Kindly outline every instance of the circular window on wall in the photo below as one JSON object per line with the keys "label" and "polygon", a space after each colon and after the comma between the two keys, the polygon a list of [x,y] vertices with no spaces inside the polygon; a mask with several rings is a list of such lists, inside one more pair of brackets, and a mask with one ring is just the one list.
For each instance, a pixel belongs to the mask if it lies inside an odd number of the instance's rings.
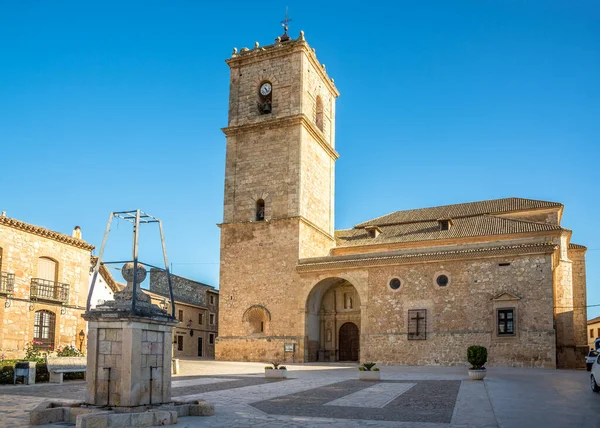
{"label": "circular window on wall", "polygon": [[398,290],[401,286],[401,280],[398,278],[394,278],[390,280],[389,285],[392,290]]}
{"label": "circular window on wall", "polygon": [[447,275],[442,275],[444,274],[438,276],[437,275],[436,282],[438,286],[443,287],[447,286],[449,282],[449,279]]}

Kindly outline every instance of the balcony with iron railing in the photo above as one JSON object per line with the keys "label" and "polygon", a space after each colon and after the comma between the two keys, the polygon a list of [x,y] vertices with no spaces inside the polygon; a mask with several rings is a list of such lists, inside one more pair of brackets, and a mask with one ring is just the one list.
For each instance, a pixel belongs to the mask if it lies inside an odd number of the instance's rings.
{"label": "balcony with iron railing", "polygon": [[64,303],[68,303],[69,293],[69,284],[38,278],[31,278],[30,295],[30,299],[57,301]]}
{"label": "balcony with iron railing", "polygon": [[12,294],[14,290],[14,279],[15,277],[13,273],[4,272],[0,272],[0,294]]}

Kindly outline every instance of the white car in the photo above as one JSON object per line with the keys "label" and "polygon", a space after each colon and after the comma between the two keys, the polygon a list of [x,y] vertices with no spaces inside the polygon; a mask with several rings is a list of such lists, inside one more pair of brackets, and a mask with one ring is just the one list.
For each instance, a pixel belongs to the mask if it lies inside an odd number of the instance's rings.
{"label": "white car", "polygon": [[590,350],[588,354],[585,358],[586,362],[586,367],[587,371],[591,371],[593,364],[597,361],[599,354],[598,352],[594,350]]}
{"label": "white car", "polygon": [[600,392],[600,387],[598,383],[599,381],[600,383],[600,363],[598,359],[596,359],[596,360],[593,364],[591,370],[590,381],[590,385],[593,392]]}

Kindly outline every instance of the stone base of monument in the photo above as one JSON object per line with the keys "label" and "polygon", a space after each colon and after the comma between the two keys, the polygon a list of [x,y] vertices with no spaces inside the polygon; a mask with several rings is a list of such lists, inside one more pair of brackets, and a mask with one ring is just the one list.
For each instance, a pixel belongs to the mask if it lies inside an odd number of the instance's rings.
{"label": "stone base of monument", "polygon": [[75,424],[76,428],[145,427],[173,425],[177,423],[178,417],[193,416],[214,416],[214,406],[201,400],[186,402],[176,402],[154,406],[139,406],[131,408],[116,407],[112,408],[93,406],[82,403],[48,401],[40,404],[30,412],[30,425],[40,425],[58,423],[64,423]]}

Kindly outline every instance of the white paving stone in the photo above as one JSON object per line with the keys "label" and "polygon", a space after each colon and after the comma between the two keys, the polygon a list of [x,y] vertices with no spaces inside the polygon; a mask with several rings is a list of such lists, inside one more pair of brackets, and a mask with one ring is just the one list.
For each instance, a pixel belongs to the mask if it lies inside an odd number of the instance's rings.
{"label": "white paving stone", "polygon": [[188,387],[192,386],[214,384],[218,383],[235,381],[235,379],[227,378],[197,378],[199,379],[180,380],[176,380],[172,381],[172,388]]}
{"label": "white paving stone", "polygon": [[417,384],[413,383],[401,383],[389,382],[381,383],[372,386],[327,403],[324,405],[331,406],[360,407],[375,408],[382,408],[396,398],[409,390]]}

